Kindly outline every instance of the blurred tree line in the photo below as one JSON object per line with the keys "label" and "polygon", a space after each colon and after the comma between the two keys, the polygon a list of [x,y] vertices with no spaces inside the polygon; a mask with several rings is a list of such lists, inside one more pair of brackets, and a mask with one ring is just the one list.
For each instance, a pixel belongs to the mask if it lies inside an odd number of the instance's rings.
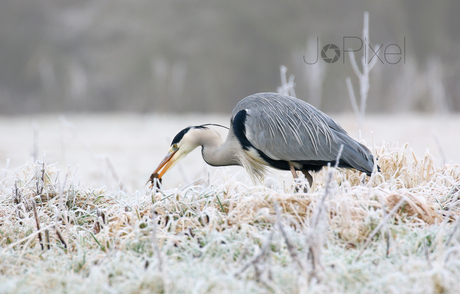
{"label": "blurred tree line", "polygon": [[[299,0],[281,2],[272,0],[232,1],[83,0],[79,1],[61,0],[2,0],[0,4],[0,113],[7,114],[64,111],[211,112],[229,112],[241,98],[256,92],[275,91],[280,84],[280,66],[284,64],[295,78],[297,96],[327,111],[352,111],[345,81],[349,75],[357,88],[357,83],[348,57],[342,49],[344,37],[362,37],[363,11],[370,11],[370,41],[373,49],[377,43],[384,45],[376,58],[382,58],[372,71],[368,107],[369,111],[422,111],[435,112],[460,111],[460,60],[457,49],[460,44],[460,1],[400,0],[307,1]],[[336,44],[341,52],[340,59],[334,63],[326,63],[321,57],[321,50],[325,44]],[[383,50],[388,44],[397,44],[401,49],[401,61],[392,65],[384,61]],[[312,66],[304,61],[314,60],[317,55],[319,60]],[[349,45],[356,49],[360,46],[349,39]],[[362,50],[356,53],[357,60],[362,56]]]}

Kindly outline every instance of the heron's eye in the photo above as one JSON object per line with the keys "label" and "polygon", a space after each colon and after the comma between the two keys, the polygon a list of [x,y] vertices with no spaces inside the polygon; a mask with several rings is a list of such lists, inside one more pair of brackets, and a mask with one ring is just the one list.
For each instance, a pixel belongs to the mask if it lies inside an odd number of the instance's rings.
{"label": "heron's eye", "polygon": [[177,150],[178,149],[178,145],[177,144],[173,144],[172,146],[173,150]]}

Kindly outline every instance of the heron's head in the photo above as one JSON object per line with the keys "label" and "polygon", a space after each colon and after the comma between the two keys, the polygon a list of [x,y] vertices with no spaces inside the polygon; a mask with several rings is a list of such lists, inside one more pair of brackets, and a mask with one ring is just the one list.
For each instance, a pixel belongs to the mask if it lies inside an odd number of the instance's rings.
{"label": "heron's head", "polygon": [[161,179],[161,177],[179,161],[192,151],[197,147],[200,146],[199,133],[203,130],[208,128],[201,126],[192,126],[184,129],[177,134],[172,141],[168,152],[164,159],[160,163],[153,173],[150,179],[153,183],[153,179],[156,178]]}

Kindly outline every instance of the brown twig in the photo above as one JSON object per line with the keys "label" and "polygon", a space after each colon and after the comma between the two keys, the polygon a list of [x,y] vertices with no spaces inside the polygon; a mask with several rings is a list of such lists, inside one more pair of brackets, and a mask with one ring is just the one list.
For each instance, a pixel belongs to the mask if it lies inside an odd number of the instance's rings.
{"label": "brown twig", "polygon": [[46,245],[47,249],[50,250],[50,244],[49,231],[47,228],[45,231],[45,235]]}
{"label": "brown twig", "polygon": [[146,185],[150,183],[151,183],[150,187],[149,187],[150,189],[154,188],[155,189],[154,192],[158,191],[162,189],[161,185],[162,183],[162,179],[157,177],[160,175],[157,173],[152,173],[147,182]]}
{"label": "brown twig", "polygon": [[58,237],[60,241],[64,246],[65,249],[67,249],[67,245],[63,238],[61,233],[57,224],[55,224],[55,228],[56,234]]}
{"label": "brown twig", "polygon": [[[35,218],[37,229],[37,231],[41,231],[40,230],[40,225],[38,216],[36,208],[35,202],[36,201],[32,200],[32,204]],[[43,246],[41,233],[39,232],[38,235],[39,242],[42,250],[44,250],[44,246]]]}
{"label": "brown twig", "polygon": [[13,200],[14,204],[19,204],[21,201],[21,195],[20,191],[17,186],[17,181],[15,181],[13,189]]}

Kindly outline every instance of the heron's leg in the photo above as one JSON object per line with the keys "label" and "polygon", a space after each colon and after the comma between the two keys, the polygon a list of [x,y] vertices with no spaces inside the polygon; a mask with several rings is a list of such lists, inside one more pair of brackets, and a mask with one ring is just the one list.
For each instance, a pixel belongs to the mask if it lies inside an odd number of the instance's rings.
{"label": "heron's leg", "polygon": [[312,176],[308,171],[304,170],[302,170],[302,172],[307,180],[308,180],[309,185],[310,189],[313,183],[313,179]]}
{"label": "heron's leg", "polygon": [[290,170],[294,179],[297,179],[298,177],[298,176],[294,167],[292,164],[289,164],[290,168]]}

